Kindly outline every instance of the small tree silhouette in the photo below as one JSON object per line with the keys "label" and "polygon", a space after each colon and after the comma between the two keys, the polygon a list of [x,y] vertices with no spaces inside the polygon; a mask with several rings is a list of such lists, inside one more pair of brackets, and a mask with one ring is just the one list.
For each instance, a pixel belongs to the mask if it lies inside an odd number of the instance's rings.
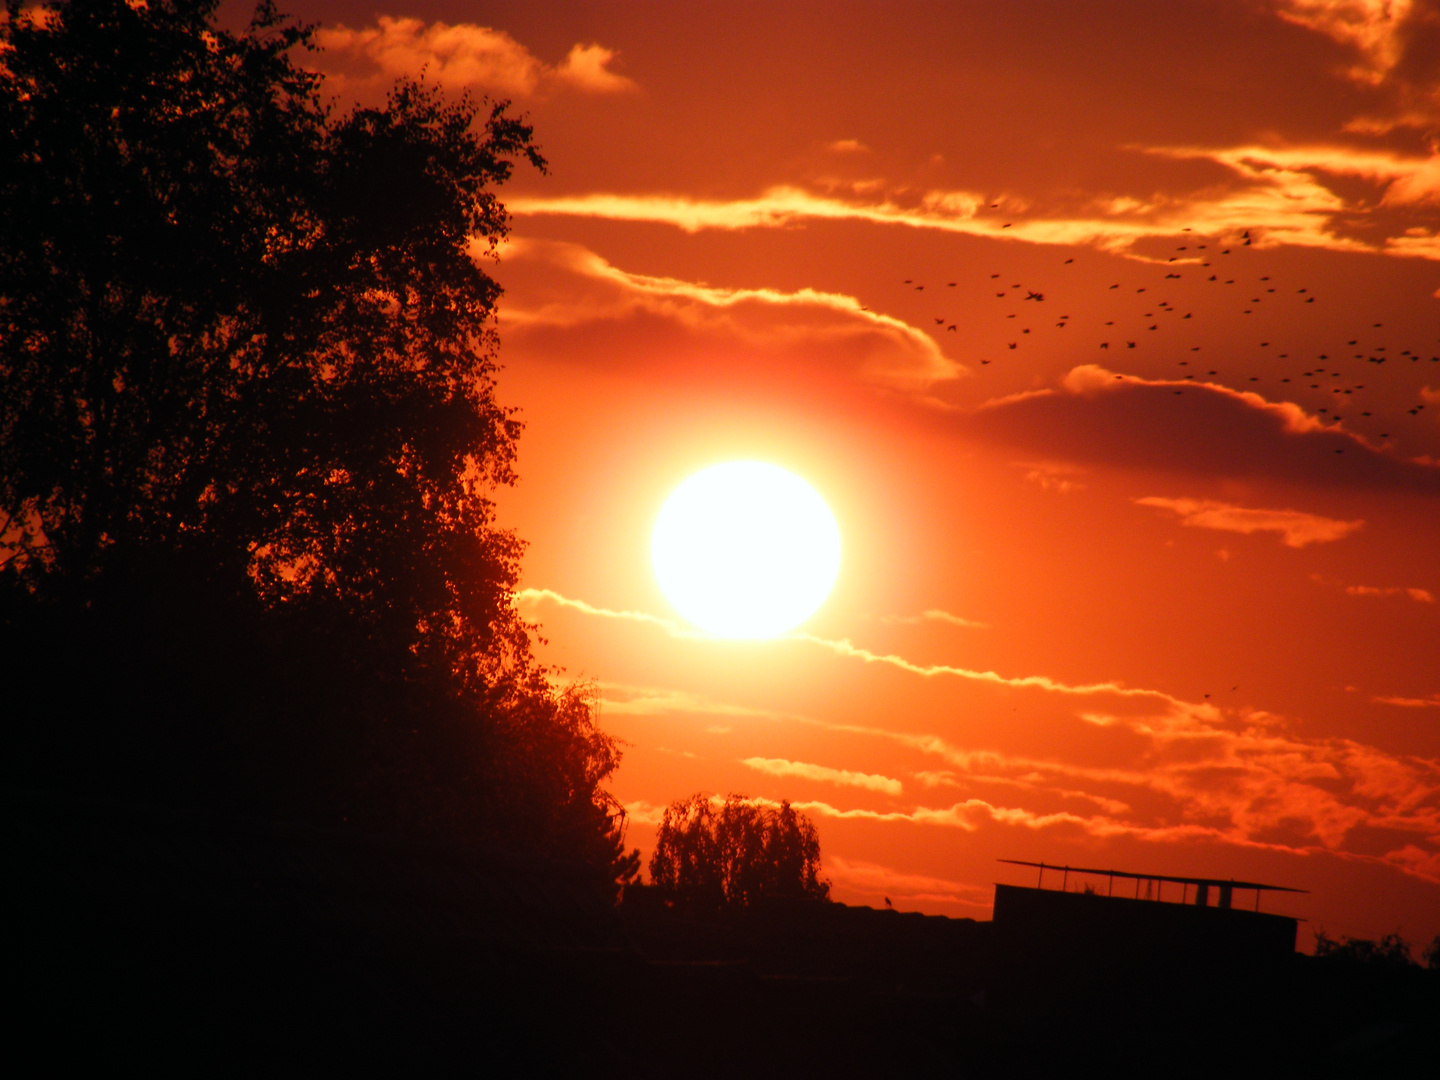
{"label": "small tree silhouette", "polygon": [[819,878],[820,861],[818,835],[811,821],[784,800],[776,807],[733,794],[723,800],[701,793],[675,802],[665,811],[650,864],[651,879],[671,900],[688,909],[713,912],[746,908],[762,898],[828,899],[829,883]]}
{"label": "small tree silhouette", "polygon": [[1341,962],[1388,968],[1406,968],[1414,965],[1410,945],[1397,933],[1386,934],[1378,941],[1348,937],[1331,938],[1322,930],[1316,930],[1315,935],[1315,956]]}

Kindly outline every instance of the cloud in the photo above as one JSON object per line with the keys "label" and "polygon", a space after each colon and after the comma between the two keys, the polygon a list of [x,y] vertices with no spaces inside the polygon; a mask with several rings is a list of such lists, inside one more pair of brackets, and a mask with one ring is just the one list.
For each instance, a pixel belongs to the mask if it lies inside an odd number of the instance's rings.
{"label": "cloud", "polygon": [[1298,511],[1247,508],[1216,501],[1187,498],[1167,498],[1153,496],[1133,499],[1136,504],[1170,511],[1181,517],[1182,525],[1249,534],[1265,531],[1280,532],[1286,545],[1297,548],[1313,543],[1339,540],[1363,526],[1363,521],[1342,521]]}
{"label": "cloud", "polygon": [[918,807],[908,811],[879,811],[863,808],[839,808],[822,801],[793,802],[795,808],[822,816],[840,819],[860,819],[959,829],[966,832],[977,832],[983,822],[1039,830],[1060,826],[1065,826],[1097,838],[1128,836],[1154,841],[1170,841],[1202,839],[1222,839],[1236,842],[1235,838],[1214,827],[1187,824],[1168,826],[1146,826],[1118,821],[1101,815],[1084,816],[1065,811],[1038,813],[1025,808],[998,806],[983,799],[973,798],[944,807]]}
{"label": "cloud", "polygon": [[940,609],[927,609],[919,615],[905,616],[890,616],[882,617],[881,622],[889,624],[916,624],[928,621],[940,622],[966,628],[987,628],[988,624],[967,619]]}
{"label": "cloud", "polygon": [[324,26],[316,30],[315,41],[324,51],[315,59],[341,92],[359,93],[385,87],[400,77],[424,77],[454,91],[467,89],[510,97],[531,97],[564,87],[595,95],[635,91],[634,82],[610,69],[617,53],[597,44],[576,44],[558,67],[545,64],[506,32],[468,23],[449,24],[381,15],[374,26],[355,29],[342,25]]}
{"label": "cloud", "polygon": [[1406,48],[1408,34],[1415,22],[1427,16],[1427,5],[1421,0],[1276,0],[1278,15],[1284,20],[1325,35],[1342,44],[1354,47],[1361,57],[1361,62],[1346,73],[1358,81],[1372,84],[1381,81],[1400,63]]}
{"label": "cloud", "polygon": [[1373,252],[1440,260],[1440,242],[1429,228],[1413,234],[1414,220],[1407,218],[1389,234],[1373,238],[1337,230],[1356,215],[1375,223],[1368,199],[1348,200],[1339,181],[1364,180],[1383,190],[1385,206],[1417,208],[1440,200],[1440,154],[1416,155],[1333,146],[1272,147],[1248,145],[1236,147],[1127,147],[1129,151],[1180,160],[1206,160],[1229,170],[1228,183],[1191,193],[1148,197],[1106,196],[1069,206],[1036,206],[1007,215],[978,212],[988,204],[984,195],[965,190],[933,189],[918,195],[880,182],[829,186],[820,192],[793,184],[774,185],[749,198],[717,200],[672,193],[585,193],[556,196],[516,196],[506,206],[515,215],[557,215],[667,224],[688,232],[790,227],[808,220],[851,221],[1046,245],[1080,245],[1149,262],[1140,242],[1189,234],[1224,239],[1250,229],[1259,247],[1285,244],[1350,252]]}
{"label": "cloud", "polygon": [[1271,401],[1259,394],[1209,382],[1150,379],[1116,373],[1094,364],[1073,367],[1056,386],[990,399],[967,414],[956,414],[956,424],[979,436],[1045,458],[1223,478],[1289,479],[1314,485],[1399,490],[1440,496],[1440,467],[1405,459],[1334,422],[1328,424],[1292,402]]}
{"label": "cloud", "polygon": [[991,670],[979,670],[944,664],[919,664],[893,653],[879,653],[854,645],[848,638],[828,639],[804,633],[786,635],[778,640],[805,641],[843,656],[860,660],[868,664],[881,664],[928,678],[937,677],[954,677],[971,681],[1015,688],[1032,688],[1060,694],[1086,696],[1111,694],[1121,697],[1152,698],[1178,703],[1176,699],[1159,691],[1126,687],[1121,683],[1113,681],[1085,684],[1069,684],[1043,675],[1005,676]]}
{"label": "cloud", "polygon": [[515,215],[562,215],[669,224],[691,233],[709,229],[740,230],[762,227],[783,227],[808,219],[855,220],[956,232],[1000,234],[1000,225],[971,217],[980,197],[967,194],[961,199],[945,199],[939,192],[919,207],[906,207],[887,199],[879,202],[854,202],[788,185],[776,185],[752,199],[716,200],[669,194],[618,194],[596,193],[567,196],[511,198],[506,208]]}
{"label": "cloud", "polygon": [[[632,194],[594,193],[560,196],[518,196],[507,201],[507,209],[515,215],[558,215],[668,224],[687,232],[787,227],[809,220],[853,221],[1049,245],[1089,245],[1106,251],[1139,257],[1133,246],[1144,238],[1181,236],[1183,230],[1235,232],[1262,224],[1280,225],[1282,210],[1296,227],[1310,218],[1293,216],[1296,209],[1277,193],[1269,214],[1252,198],[1216,202],[1208,215],[1189,202],[1178,200],[1165,204],[1105,201],[1086,208],[1089,212],[1079,216],[1031,214],[1004,221],[993,215],[979,216],[986,196],[963,190],[932,190],[902,201],[896,194],[865,198],[877,185],[866,183],[848,199],[832,191],[817,193],[795,185],[775,185],[748,199],[714,200],[667,193]],[[1318,237],[1313,244],[1369,251],[1365,244]],[[1326,209],[1339,209],[1340,204],[1331,197]]]}
{"label": "cloud", "polygon": [[902,785],[900,781],[881,775],[840,770],[819,765],[776,758],[749,757],[741,762],[751,769],[777,776],[795,776],[810,780],[883,792],[898,797],[902,792]]}
{"label": "cloud", "polygon": [[[829,344],[850,355],[865,376],[890,387],[919,392],[966,373],[964,366],[946,357],[933,336],[894,316],[871,310],[854,296],[809,288],[790,291],[768,288],[723,288],[687,280],[625,271],[578,244],[513,238],[502,251],[508,269],[544,268],[551,272],[547,280],[504,307],[501,327],[524,334],[566,329],[653,315],[687,328],[739,339],[754,350],[771,350],[799,345]],[[557,287],[556,269],[570,277],[564,288]]]}
{"label": "cloud", "polygon": [[708,636],[695,632],[689,631],[673,620],[637,611],[608,609],[592,605],[582,600],[568,598],[553,590],[546,589],[524,588],[515,594],[517,605],[530,605],[546,602],[577,610],[585,614],[613,619],[651,624],[664,629],[674,637],[703,637]]}
{"label": "cloud", "polygon": [[848,887],[851,891],[880,900],[886,897],[918,903],[933,902],[949,902],[977,908],[990,908],[990,891],[987,887],[901,871],[875,863],[834,855],[824,857],[824,870],[833,881]]}
{"label": "cloud", "polygon": [[[683,715],[707,715],[777,719],[783,718],[785,714],[719,701],[686,691],[667,688],[643,687],[601,681],[595,684],[599,692],[602,709],[608,713],[649,716],[678,714]],[[716,733],[728,733],[730,728],[712,728]],[[592,614],[605,609],[591,609]]]}
{"label": "cloud", "polygon": [[[1361,208],[1359,203],[1352,205],[1320,178],[1361,179],[1383,190],[1379,204],[1389,207],[1413,206],[1440,201],[1440,152],[1421,155],[1337,145],[1288,146],[1249,145],[1223,148],[1165,147],[1145,148],[1146,153],[1183,160],[1207,160],[1225,166],[1248,184],[1247,198],[1253,202],[1247,218],[1257,230],[1254,240],[1262,247],[1288,242],[1296,245],[1363,249],[1371,246],[1354,239],[1345,240],[1328,231],[1327,221],[1336,214]],[[1396,253],[1424,255],[1424,251],[1405,251],[1402,244],[1393,248]],[[1398,245],[1400,238],[1392,236],[1385,244]]]}
{"label": "cloud", "polygon": [[1385,102],[1378,113],[1356,118],[1346,125],[1346,130],[1381,136],[1404,126],[1433,134],[1440,123],[1440,73],[1435,64],[1436,47],[1440,42],[1440,6],[1433,0],[1276,0],[1277,13],[1282,19],[1324,35],[1354,50],[1355,60],[1338,72],[1345,78],[1364,87]]}
{"label": "cloud", "polygon": [[610,66],[618,56],[617,51],[595,44],[585,45],[575,44],[571,49],[560,66],[553,71],[555,80],[587,93],[608,94],[632,92],[639,88],[633,81],[611,70]]}
{"label": "cloud", "polygon": [[1130,813],[1133,808],[1124,801],[1080,790],[1059,788],[1049,783],[1042,784],[1031,780],[1008,776],[986,775],[975,772],[968,772],[962,775],[951,770],[927,771],[916,772],[915,777],[927,787],[941,787],[964,788],[978,783],[1017,787],[1062,798],[1080,800],[1092,803],[1111,815]]}
{"label": "cloud", "polygon": [[1376,587],[1360,585],[1348,585],[1344,587],[1346,594],[1358,596],[1372,596],[1383,597],[1404,595],[1416,602],[1433,604],[1435,600],[1433,595],[1426,589],[1415,587]]}
{"label": "cloud", "polygon": [[1085,484],[1068,478],[1083,471],[1071,464],[1056,462],[1038,462],[1021,465],[1025,469],[1024,478],[1029,482],[1037,484],[1041,489],[1063,495],[1084,489]]}
{"label": "cloud", "polygon": [[[1162,843],[1199,839],[1290,853],[1330,852],[1343,857],[1391,865],[1423,878],[1434,861],[1390,858],[1396,833],[1422,852],[1440,842],[1440,762],[1395,754],[1345,738],[1316,738],[1294,733],[1289,719],[1254,709],[1226,709],[1112,681],[1072,686],[1041,676],[1009,678],[947,665],[921,665],[895,655],[882,656],[842,643],[796,634],[789,641],[816,645],[867,663],[882,663],[920,678],[962,677],[999,688],[1025,687],[1085,701],[1070,740],[1083,754],[1088,731],[1105,732],[1104,765],[959,744],[944,735],[741,708],[667,691],[626,688],[623,700],[648,699],[637,710],[660,711],[650,703],[680,710],[690,703],[702,714],[741,715],[817,727],[831,733],[883,740],[944,768],[916,768],[913,775],[927,788],[999,785],[1019,793],[1015,801],[971,796],[946,806],[847,808],[819,800],[794,803],[800,809],[836,818],[976,830],[988,826],[1067,830],[1098,838],[1122,836]],[[593,617],[622,619],[666,629],[668,621],[568,600],[567,607]],[[1425,698],[1381,697],[1378,702],[1408,708],[1440,707],[1440,694]],[[1063,804],[1070,799],[1090,802],[1099,812],[1078,813]],[[557,603],[566,599],[549,590],[526,590],[538,600]],[[602,706],[611,708],[611,691],[602,687]]]}
{"label": "cloud", "polygon": [[645,825],[659,825],[662,820],[666,807],[656,806],[644,800],[637,800],[633,802],[622,804],[630,823]]}
{"label": "cloud", "polygon": [[[1118,682],[1071,685],[1044,675],[1004,676],[992,671],[983,671],[942,664],[927,665],[917,664],[897,654],[881,654],[855,645],[848,639],[828,639],[804,633],[792,633],[772,639],[777,642],[799,642],[812,644],[836,654],[869,663],[886,665],[929,678],[949,676],[999,686],[1037,689],[1060,694],[1086,696],[1111,694],[1124,698],[1154,699],[1177,705],[1185,704],[1160,691],[1130,688]],[[516,592],[516,604],[527,606],[550,603],[591,616],[652,625],[675,637],[705,640],[712,639],[712,635],[686,630],[672,620],[636,611],[607,609],[564,596],[554,590],[527,588]]]}
{"label": "cloud", "polygon": [[848,138],[833,141],[827,145],[827,149],[833,152],[843,154],[869,153],[869,147],[856,139]]}

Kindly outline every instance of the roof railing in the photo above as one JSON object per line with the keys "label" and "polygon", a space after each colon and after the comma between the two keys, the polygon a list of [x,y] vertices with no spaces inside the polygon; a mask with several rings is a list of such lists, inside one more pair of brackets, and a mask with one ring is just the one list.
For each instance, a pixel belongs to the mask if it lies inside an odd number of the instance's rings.
{"label": "roof railing", "polygon": [[1061,891],[1068,891],[1068,874],[1073,873],[1108,877],[1109,881],[1107,896],[1113,896],[1115,878],[1135,880],[1136,884],[1134,899],[1141,899],[1140,892],[1141,884],[1145,883],[1145,899],[1162,900],[1163,883],[1182,884],[1181,904],[1189,903],[1189,887],[1193,885],[1196,889],[1193,903],[1198,906],[1208,906],[1210,888],[1218,889],[1218,907],[1228,909],[1232,907],[1233,889],[1255,890],[1255,912],[1259,910],[1260,894],[1266,891],[1305,893],[1309,890],[1230,879],[1205,878],[1130,872],[1122,870],[1087,868],[1008,859],[998,859],[1003,863],[1039,868],[1037,888],[1043,888],[1044,873],[1046,869],[1062,871]]}

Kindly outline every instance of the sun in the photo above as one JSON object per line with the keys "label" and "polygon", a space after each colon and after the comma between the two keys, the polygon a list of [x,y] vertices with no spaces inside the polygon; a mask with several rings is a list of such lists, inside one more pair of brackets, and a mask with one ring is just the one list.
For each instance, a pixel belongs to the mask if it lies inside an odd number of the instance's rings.
{"label": "sun", "polygon": [[756,461],[735,461],[709,467],[683,481],[662,506],[652,537],[652,560],[660,586],[680,615],[715,636],[764,640],[794,628],[814,613],[832,590],[840,565],[840,538],[835,519],[819,494],[801,478],[775,465]]}

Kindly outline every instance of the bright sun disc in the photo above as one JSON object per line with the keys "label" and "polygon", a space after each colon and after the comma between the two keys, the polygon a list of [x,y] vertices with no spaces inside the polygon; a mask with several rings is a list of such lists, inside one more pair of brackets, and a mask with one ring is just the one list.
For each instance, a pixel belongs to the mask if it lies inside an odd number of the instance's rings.
{"label": "bright sun disc", "polygon": [[652,559],[660,586],[673,605],[687,620],[716,635],[731,638],[768,638],[789,630],[809,617],[827,597],[839,572],[840,534],[828,506],[804,480],[776,466],[752,460],[715,465],[690,477],[675,490],[661,509],[652,538]]}

